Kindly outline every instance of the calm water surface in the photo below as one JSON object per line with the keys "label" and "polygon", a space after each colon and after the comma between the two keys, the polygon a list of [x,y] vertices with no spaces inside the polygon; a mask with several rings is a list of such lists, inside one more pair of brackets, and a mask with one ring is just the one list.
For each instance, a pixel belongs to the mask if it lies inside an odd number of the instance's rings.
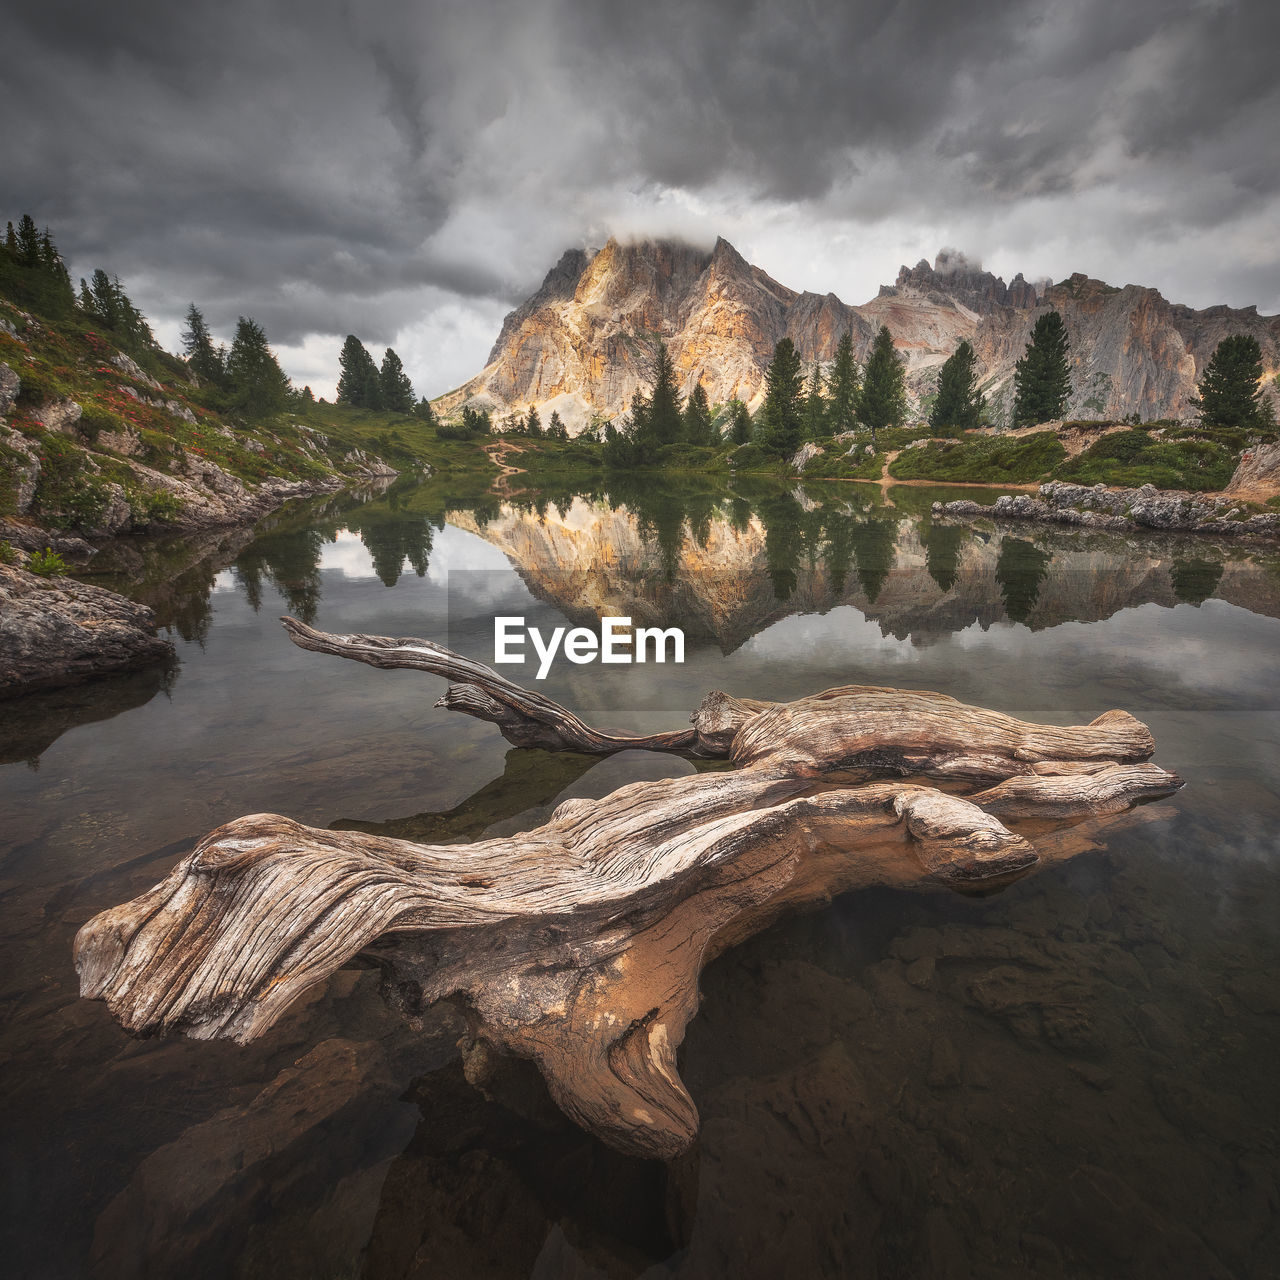
{"label": "calm water surface", "polygon": [[[246,531],[104,552],[109,583],[151,604],[176,637],[180,664],[0,706],[0,874],[5,1272],[17,1276],[293,1277],[1280,1276],[1276,1066],[1280,1037],[1280,554],[1193,541],[932,524],[933,490],[747,486],[728,491],[650,485],[463,501],[438,484],[318,502]],[[521,614],[544,628],[616,613],[687,629],[684,666],[557,666],[540,688],[600,725],[650,730],[679,727],[708,689],[786,700],[845,682],[935,689],[1026,718],[1074,724],[1121,706],[1152,726],[1159,762],[1188,780],[1180,795],[1109,827],[1096,848],[982,900],[935,892],[863,892],[784,921],[709,967],[681,1066],[704,1123],[696,1150],[670,1166],[624,1159],[578,1131],[550,1104],[535,1072],[516,1063],[482,1095],[463,1081],[456,1046],[462,1022],[442,1007],[415,1031],[382,1004],[371,969],[342,970],[253,1045],[129,1040],[100,1004],[77,1000],[71,938],[89,915],[149,888],[210,827],[254,810],[430,840],[463,840],[535,826],[565,797],[606,794],[625,781],[691,772],[689,761],[630,753],[604,761],[509,748],[491,726],[431,708],[443,682],[307,654],[289,645],[276,620],[285,611],[330,630],[425,636],[491,662],[493,614]]]}

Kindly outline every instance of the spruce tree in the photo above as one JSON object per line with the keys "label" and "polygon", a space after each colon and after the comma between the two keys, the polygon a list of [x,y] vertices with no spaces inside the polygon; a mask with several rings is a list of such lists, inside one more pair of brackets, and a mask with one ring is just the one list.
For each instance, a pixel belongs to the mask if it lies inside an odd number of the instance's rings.
{"label": "spruce tree", "polygon": [[1036,424],[1061,417],[1072,392],[1072,387],[1067,356],[1069,343],[1062,317],[1055,309],[1038,317],[1023,357],[1016,363],[1014,379],[1015,393],[1014,422],[1016,426]]}
{"label": "spruce tree", "polygon": [[831,435],[854,431],[856,425],[859,391],[858,367],[854,355],[852,334],[847,330],[839,340],[828,383],[829,397],[828,417]]}
{"label": "spruce tree", "polygon": [[22,214],[17,231],[16,244],[19,265],[29,268],[38,268],[41,263],[41,250],[40,237],[33,219],[29,214]]}
{"label": "spruce tree", "polygon": [[937,396],[929,419],[930,426],[936,436],[947,430],[965,430],[978,427],[986,399],[977,391],[976,355],[968,340],[962,340],[957,349],[943,365],[939,376]]}
{"label": "spruce tree", "polygon": [[746,444],[750,441],[752,434],[752,423],[750,414],[745,403],[739,399],[734,399],[729,431],[730,440],[736,445]]}
{"label": "spruce tree", "polygon": [[1202,424],[1208,427],[1255,429],[1271,426],[1272,415],[1262,389],[1263,368],[1260,344],[1254,336],[1239,334],[1226,337],[1217,346],[1207,365],[1199,384],[1199,396],[1190,402],[1199,408]]}
{"label": "spruce tree", "polygon": [[823,394],[822,379],[818,362],[813,361],[804,401],[804,435],[806,440],[815,441],[830,434],[826,399]]}
{"label": "spruce tree", "polygon": [[544,435],[539,414],[536,405],[530,404],[526,418],[526,433],[533,438],[540,438]]}
{"label": "spruce tree", "polygon": [[262,418],[280,412],[287,406],[291,390],[289,382],[268,344],[263,329],[252,319],[241,316],[238,321],[235,337],[226,362],[226,375],[233,407],[250,419]]}
{"label": "spruce tree", "polygon": [[691,445],[708,446],[715,444],[716,435],[711,411],[705,390],[700,381],[691,393],[686,404],[683,415],[683,436]]}
{"label": "spruce tree", "polygon": [[891,334],[887,326],[882,326],[877,334],[864,371],[858,411],[859,420],[871,431],[873,448],[878,448],[877,430],[902,426],[906,416],[905,363],[895,350]]}
{"label": "spruce tree", "polygon": [[766,373],[766,396],[763,408],[762,447],[776,456],[790,458],[803,441],[804,420],[802,404],[803,386],[803,372],[800,359],[790,338],[785,337],[776,344],[773,359]]}
{"label": "spruce tree", "polygon": [[195,304],[191,302],[186,317],[186,327],[182,335],[182,343],[189,367],[199,378],[216,386],[221,385],[225,378],[225,369],[219,352],[214,346],[211,335],[202,314]]}
{"label": "spruce tree", "polygon": [[424,396],[418,401],[413,410],[414,416],[420,419],[430,427],[438,426],[438,419],[430,400]]}
{"label": "spruce tree", "polygon": [[553,410],[548,424],[547,433],[548,438],[559,441],[567,441],[569,438],[567,429],[557,411]]}
{"label": "spruce tree", "polygon": [[381,407],[381,390],[379,370],[368,351],[354,335],[348,334],[339,357],[340,374],[337,385],[337,399],[358,408],[377,409]]}
{"label": "spruce tree", "polygon": [[680,395],[677,386],[674,365],[665,342],[659,342],[654,365],[654,385],[648,400],[647,429],[655,444],[664,445],[676,442],[682,438],[684,425]]}
{"label": "spruce tree", "polygon": [[414,406],[414,396],[411,381],[405,373],[400,359],[393,349],[386,348],[379,375],[379,396],[381,406],[384,410],[406,414],[411,412]]}

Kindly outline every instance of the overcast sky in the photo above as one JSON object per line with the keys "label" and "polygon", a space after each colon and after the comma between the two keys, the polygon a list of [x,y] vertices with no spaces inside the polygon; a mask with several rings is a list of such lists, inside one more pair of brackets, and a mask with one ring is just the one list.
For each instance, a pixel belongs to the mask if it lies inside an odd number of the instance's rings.
{"label": "overcast sky", "polygon": [[1280,5],[1271,0],[808,0],[756,4],[727,0],[452,2],[440,0],[121,0],[48,0],[7,10],[0,90],[0,187],[12,219],[26,211],[51,229],[77,277],[100,265],[120,276],[167,346],[175,346],[188,301],[197,301],[218,336],[229,338],[238,313],[262,322],[293,378],[331,396],[342,335],[355,331],[376,355],[393,344],[419,390],[434,396],[480,370],[505,312],[535,288],[563,249],[619,235],[677,234],[709,246],[720,233],[782,282],[863,303],[905,263],[954,245],[1000,274],[1060,278],[1078,269],[1114,282],[1152,284],[1174,301],[1280,309],[1280,175],[1278,168]]}

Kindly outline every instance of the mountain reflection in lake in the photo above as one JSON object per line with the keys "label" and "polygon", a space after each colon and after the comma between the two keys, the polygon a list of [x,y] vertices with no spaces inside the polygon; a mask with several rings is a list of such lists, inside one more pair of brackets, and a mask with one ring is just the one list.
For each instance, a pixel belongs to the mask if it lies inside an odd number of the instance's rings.
{"label": "mountain reflection in lake", "polygon": [[[151,605],[178,640],[180,665],[0,705],[0,830],[3,834],[4,1253],[7,1273],[24,1276],[1196,1276],[1268,1276],[1279,1257],[1275,1062],[1280,1051],[1280,844],[1280,553],[1195,540],[933,522],[934,489],[737,483],[727,490],[678,479],[636,478],[500,498],[436,481],[313,501],[245,530],[164,543],[123,543],[104,554],[101,580]],[[1113,830],[1100,848],[985,899],[872,891],[784,921],[709,967],[681,1066],[704,1121],[696,1149],[670,1166],[625,1160],[581,1133],[551,1105],[535,1072],[513,1063],[480,1092],[464,1082],[455,1046],[463,1024],[445,1007],[412,1030],[381,1003],[373,969],[344,970],[254,1044],[129,1041],[101,1006],[77,1000],[70,939],[89,914],[145,890],[210,827],[253,810],[440,843],[533,827],[561,800],[694,769],[689,761],[630,753],[606,760],[510,749],[490,726],[432,709],[440,682],[309,655],[289,645],[274,619],[286,610],[329,630],[426,636],[491,662],[494,613],[524,614],[533,625],[592,625],[606,612],[686,629],[684,666],[556,666],[539,688],[599,724],[648,730],[681,726],[707,689],[785,700],[845,682],[933,688],[1027,718],[1076,723],[1118,705],[1145,719],[1186,790]]]}

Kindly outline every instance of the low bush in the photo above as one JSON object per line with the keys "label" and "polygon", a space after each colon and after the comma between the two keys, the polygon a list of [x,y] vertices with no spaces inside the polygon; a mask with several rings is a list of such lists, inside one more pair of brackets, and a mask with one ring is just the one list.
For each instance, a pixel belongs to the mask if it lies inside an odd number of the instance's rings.
{"label": "low bush", "polygon": [[1149,483],[1158,488],[1194,491],[1217,491],[1226,486],[1236,466],[1236,452],[1218,441],[1198,438],[1172,439],[1153,436],[1149,430],[1133,428],[1104,436],[1075,458],[1060,465],[1054,473],[1055,478],[1088,485],[1100,483],[1119,487],[1138,487]]}
{"label": "low bush", "polygon": [[69,571],[69,567],[61,555],[46,547],[44,551],[31,554],[26,563],[25,568],[30,572],[39,576],[52,578],[65,576]]}

